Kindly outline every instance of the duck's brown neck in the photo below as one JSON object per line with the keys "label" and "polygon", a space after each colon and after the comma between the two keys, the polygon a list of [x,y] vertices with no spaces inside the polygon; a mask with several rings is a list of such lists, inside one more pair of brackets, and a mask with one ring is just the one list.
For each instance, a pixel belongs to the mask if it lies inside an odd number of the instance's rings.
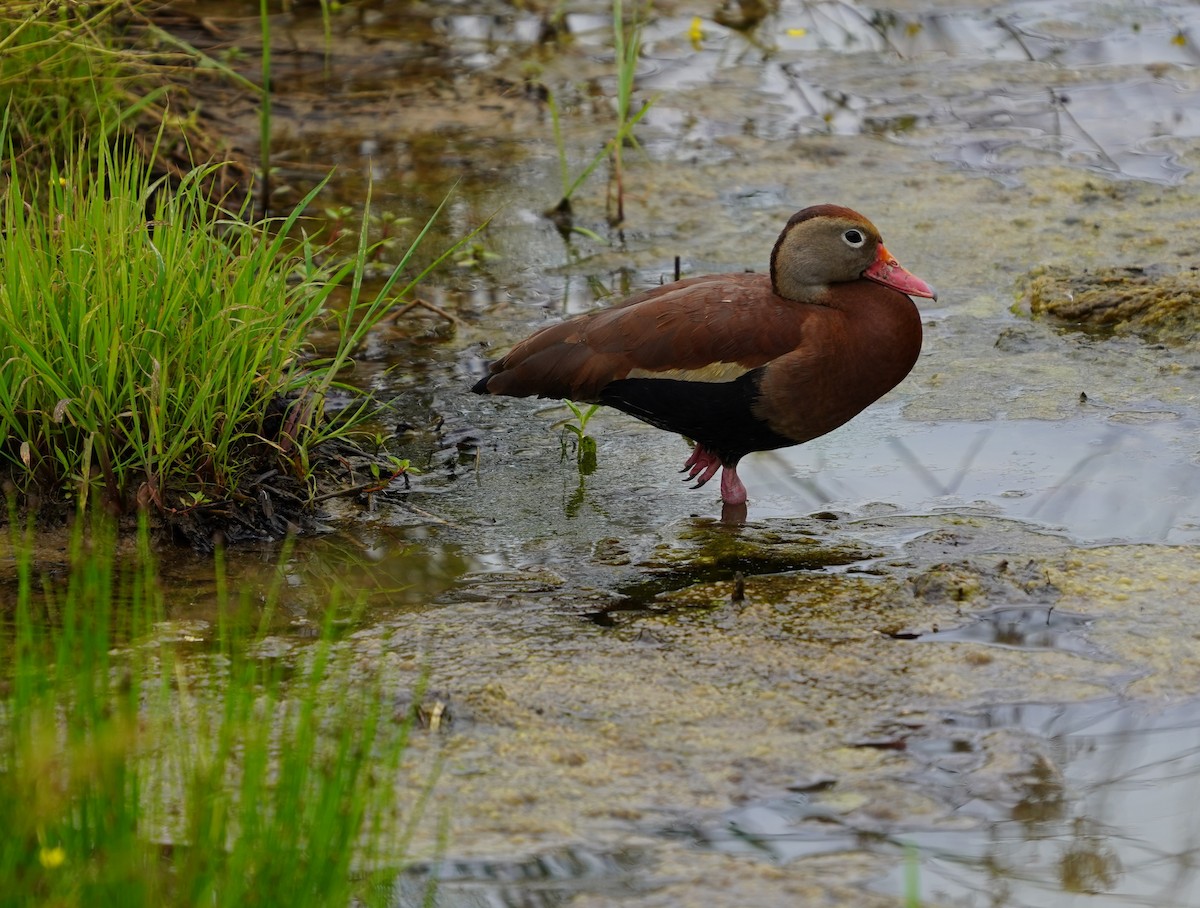
{"label": "duck's brown neck", "polygon": [[823,282],[805,283],[797,279],[797,276],[819,273],[819,263],[815,254],[805,249],[789,248],[786,253],[787,262],[780,261],[784,254],[782,247],[784,239],[781,235],[774,248],[770,260],[770,276],[772,288],[776,295],[798,302],[818,304],[824,304],[823,297],[827,294],[828,286]]}

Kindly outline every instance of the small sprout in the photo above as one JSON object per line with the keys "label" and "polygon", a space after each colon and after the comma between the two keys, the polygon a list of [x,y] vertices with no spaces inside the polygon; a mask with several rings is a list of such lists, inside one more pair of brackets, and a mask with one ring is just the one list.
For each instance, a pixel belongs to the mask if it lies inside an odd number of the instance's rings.
{"label": "small sprout", "polygon": [[395,437],[393,433],[380,430],[374,433],[371,439],[374,448],[374,452],[378,454],[382,451],[386,443]]}
{"label": "small sprout", "polygon": [[[591,418],[599,408],[600,404],[593,404],[585,409],[572,401],[564,400],[565,405],[571,410],[575,422],[566,421],[563,426],[565,431],[572,433],[576,440],[576,460],[581,475],[589,475],[595,471],[597,464],[597,447],[595,439],[586,433],[586,427]],[[563,457],[566,453],[566,442],[564,437],[562,448]]]}
{"label": "small sprout", "polygon": [[465,249],[463,254],[455,260],[459,267],[468,268],[481,267],[491,261],[498,260],[501,256],[486,249],[479,243],[472,243]]}
{"label": "small sprout", "polygon": [[585,437],[587,424],[598,409],[600,404],[592,404],[585,410],[581,406],[570,400],[565,400],[565,404],[571,412],[578,425],[567,422],[564,427],[573,433],[579,438]]}

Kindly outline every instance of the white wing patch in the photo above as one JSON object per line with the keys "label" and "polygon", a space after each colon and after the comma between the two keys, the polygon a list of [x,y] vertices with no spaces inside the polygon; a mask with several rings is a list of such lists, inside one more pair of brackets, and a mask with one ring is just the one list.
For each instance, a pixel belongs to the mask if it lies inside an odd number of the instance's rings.
{"label": "white wing patch", "polygon": [[630,379],[644,378],[717,383],[734,381],[750,371],[750,368],[735,362],[716,362],[698,368],[688,369],[674,369],[652,370],[640,368],[633,369],[624,377]]}

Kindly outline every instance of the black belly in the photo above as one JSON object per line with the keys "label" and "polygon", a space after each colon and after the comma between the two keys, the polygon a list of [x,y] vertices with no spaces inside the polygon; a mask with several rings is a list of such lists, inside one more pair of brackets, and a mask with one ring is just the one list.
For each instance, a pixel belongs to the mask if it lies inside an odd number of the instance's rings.
{"label": "black belly", "polygon": [[606,384],[599,396],[601,402],[660,428],[679,433],[702,445],[726,464],[733,465],[747,453],[789,446],[797,442],[774,431],[753,414],[760,392],[761,370],[757,368],[730,382],[715,382],[649,378],[623,379]]}

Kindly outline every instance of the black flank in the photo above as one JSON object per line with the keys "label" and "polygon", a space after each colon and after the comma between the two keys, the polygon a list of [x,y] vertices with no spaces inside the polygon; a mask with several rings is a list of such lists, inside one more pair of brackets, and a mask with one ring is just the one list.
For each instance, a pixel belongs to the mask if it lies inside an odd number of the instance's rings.
{"label": "black flank", "polygon": [[747,453],[794,445],[794,441],[771,430],[767,424],[754,416],[754,406],[760,394],[761,369],[755,369],[730,382],[713,382],[650,378],[621,379],[607,384],[600,393],[600,401],[657,427],[683,435],[701,444],[727,464],[733,465]]}

